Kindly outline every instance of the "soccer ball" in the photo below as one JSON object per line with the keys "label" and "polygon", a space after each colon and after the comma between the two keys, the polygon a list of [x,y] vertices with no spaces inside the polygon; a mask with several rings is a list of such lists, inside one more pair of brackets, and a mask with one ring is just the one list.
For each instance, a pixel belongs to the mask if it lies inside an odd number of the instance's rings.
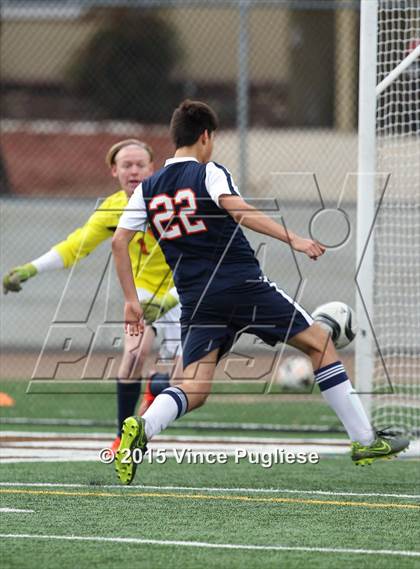
{"label": "soccer ball", "polygon": [[278,369],[278,373],[277,380],[280,385],[288,389],[301,390],[308,387],[313,383],[314,379],[313,369],[310,360],[305,357],[294,355],[284,359]]}
{"label": "soccer ball", "polygon": [[312,314],[313,319],[331,333],[331,337],[334,344],[337,349],[344,348],[352,342],[356,335],[358,328],[354,311],[347,304],[337,301],[324,304],[316,308]]}

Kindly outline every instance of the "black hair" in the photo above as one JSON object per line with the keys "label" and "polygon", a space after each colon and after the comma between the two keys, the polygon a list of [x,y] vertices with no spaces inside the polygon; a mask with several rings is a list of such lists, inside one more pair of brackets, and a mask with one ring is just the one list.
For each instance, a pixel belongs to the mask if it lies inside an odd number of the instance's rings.
{"label": "black hair", "polygon": [[170,131],[172,139],[177,149],[186,146],[191,146],[197,142],[198,139],[206,129],[210,135],[218,126],[218,118],[216,114],[210,106],[203,102],[186,99],[176,108],[172,116],[170,127]]}

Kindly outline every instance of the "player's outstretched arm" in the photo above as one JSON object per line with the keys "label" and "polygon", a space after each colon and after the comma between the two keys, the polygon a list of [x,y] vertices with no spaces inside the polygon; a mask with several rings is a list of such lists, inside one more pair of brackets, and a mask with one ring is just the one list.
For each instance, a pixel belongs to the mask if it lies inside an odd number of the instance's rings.
{"label": "player's outstretched arm", "polygon": [[59,252],[52,248],[51,250],[34,260],[23,265],[12,268],[8,272],[3,278],[3,291],[6,295],[9,292],[19,292],[22,288],[21,284],[40,273],[51,270],[60,269],[64,268],[64,262]]}
{"label": "player's outstretched arm", "polygon": [[284,227],[262,212],[249,204],[239,196],[229,195],[222,195],[219,199],[219,205],[227,211],[235,221],[243,226],[262,234],[267,235],[289,244],[295,250],[304,253],[314,261],[326,251],[325,247],[315,240],[303,238],[290,231],[286,231]]}
{"label": "player's outstretched arm", "polygon": [[142,309],[138,299],[137,293],[133,277],[131,261],[129,255],[128,246],[136,231],[118,227],[112,240],[112,250],[117,273],[124,294],[125,300],[124,316],[125,324],[125,332],[130,335],[139,335],[143,330],[144,326]]}
{"label": "player's outstretched arm", "polygon": [[78,228],[68,235],[66,239],[53,246],[50,250],[31,262],[12,268],[8,272],[3,278],[3,290],[6,295],[9,292],[19,292],[22,288],[22,284],[31,278],[41,273],[59,269],[68,268],[82,259],[90,253],[101,243],[112,235],[112,231],[107,228],[106,221],[101,211],[94,213],[82,227]]}

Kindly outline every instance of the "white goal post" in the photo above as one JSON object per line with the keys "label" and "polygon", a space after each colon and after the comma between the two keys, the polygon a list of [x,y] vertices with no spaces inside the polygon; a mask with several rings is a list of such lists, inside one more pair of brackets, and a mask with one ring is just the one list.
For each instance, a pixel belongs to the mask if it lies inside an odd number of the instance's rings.
{"label": "white goal post", "polygon": [[357,282],[358,290],[356,306],[359,328],[356,344],[356,386],[375,425],[379,427],[394,426],[414,436],[419,436],[420,430],[420,102],[420,3],[416,0],[362,0],[360,30],[358,180],[357,231]]}

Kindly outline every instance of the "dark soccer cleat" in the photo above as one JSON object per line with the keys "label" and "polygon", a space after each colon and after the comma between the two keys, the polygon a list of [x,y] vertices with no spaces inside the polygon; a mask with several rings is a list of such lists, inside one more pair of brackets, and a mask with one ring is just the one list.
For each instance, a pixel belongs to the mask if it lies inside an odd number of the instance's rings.
{"label": "dark soccer cleat", "polygon": [[131,416],[124,420],[122,428],[121,441],[118,449],[115,455],[115,469],[119,479],[122,484],[129,485],[132,481],[135,475],[137,467],[145,453],[147,449],[147,440],[145,432],[145,420],[140,417]]}
{"label": "dark soccer cleat", "polygon": [[384,430],[376,432],[376,439],[371,445],[365,446],[357,442],[353,442],[351,448],[351,457],[355,464],[363,466],[371,464],[374,461],[380,459],[389,459],[408,448],[409,444],[409,440],[406,438],[391,432],[386,432]]}

